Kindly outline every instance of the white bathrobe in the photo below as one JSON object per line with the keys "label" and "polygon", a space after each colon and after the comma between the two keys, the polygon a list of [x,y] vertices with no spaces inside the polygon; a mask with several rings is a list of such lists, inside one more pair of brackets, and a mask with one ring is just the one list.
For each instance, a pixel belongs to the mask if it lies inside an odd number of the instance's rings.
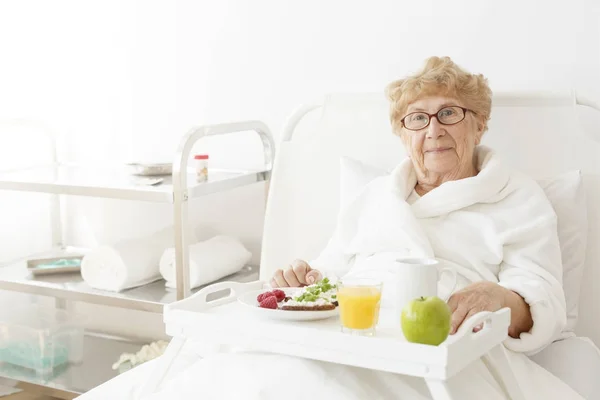
{"label": "white bathrobe", "polygon": [[486,147],[480,146],[477,150],[479,174],[471,178],[447,182],[410,204],[405,200],[413,193],[417,180],[412,163],[407,159],[388,176],[375,179],[352,201],[340,213],[337,229],[328,245],[317,260],[311,261],[311,266],[340,276],[358,271],[368,271],[385,279],[386,263],[399,257],[434,257],[445,266],[455,269],[459,276],[459,289],[473,282],[484,280],[495,282],[520,294],[530,306],[534,324],[531,332],[522,334],[519,339],[508,338],[505,344],[508,349],[518,352],[535,353],[556,339],[566,324],[566,309],[562,280],[562,263],[558,239],[556,214],[543,191],[534,180],[508,169],[496,155]]}
{"label": "white bathrobe", "polygon": [[[444,265],[455,269],[459,275],[459,288],[480,280],[494,281],[520,294],[530,306],[534,324],[533,329],[518,339],[508,338],[505,343],[511,366],[527,399],[581,399],[568,386],[529,359],[525,354],[539,351],[557,337],[566,322],[565,301],[561,283],[562,270],[555,214],[543,192],[533,180],[507,169],[491,151],[481,146],[478,150],[479,175],[471,178],[445,183],[410,204],[406,201],[416,184],[416,176],[410,160],[403,162],[390,175],[373,181],[341,211],[336,231],[326,248],[312,266],[340,276],[349,273],[372,274],[387,280],[386,264],[397,257],[412,256],[434,256]],[[291,357],[241,351],[210,356],[196,362],[164,384],[161,390],[148,399],[194,398],[203,399],[399,399],[422,400],[431,398],[423,379]],[[450,379],[448,385],[454,398],[464,400],[503,399],[504,395],[487,366],[479,360]]]}

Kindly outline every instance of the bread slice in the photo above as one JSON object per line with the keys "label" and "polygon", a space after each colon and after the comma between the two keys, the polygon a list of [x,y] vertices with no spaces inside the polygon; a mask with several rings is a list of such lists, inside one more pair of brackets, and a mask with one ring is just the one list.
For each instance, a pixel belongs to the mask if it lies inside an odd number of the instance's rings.
{"label": "bread slice", "polygon": [[280,306],[280,309],[284,310],[295,311],[322,311],[333,310],[337,307],[335,305],[331,303],[322,305],[285,305],[285,302],[284,305]]}

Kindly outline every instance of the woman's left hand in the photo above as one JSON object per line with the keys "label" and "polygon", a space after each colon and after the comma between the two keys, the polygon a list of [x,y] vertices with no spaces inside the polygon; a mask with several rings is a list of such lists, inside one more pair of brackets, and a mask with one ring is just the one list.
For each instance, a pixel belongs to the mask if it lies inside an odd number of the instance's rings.
{"label": "woman's left hand", "polygon": [[[448,304],[452,313],[450,334],[454,334],[463,322],[473,315],[483,311],[488,311],[495,312],[506,306],[505,299],[509,290],[493,282],[485,281],[480,281],[472,284],[453,294],[448,300]],[[478,326],[475,331],[480,330]]]}
{"label": "woman's left hand", "polygon": [[[520,295],[496,283],[487,281],[480,281],[472,284],[453,294],[448,301],[448,304],[452,313],[450,334],[454,334],[465,320],[478,312],[487,311],[495,312],[505,307],[511,308],[511,321],[508,332],[509,336],[513,338],[519,338],[520,334],[524,332],[529,332],[533,326],[533,322],[529,305],[525,301]],[[480,330],[482,326],[476,326],[474,331]]]}

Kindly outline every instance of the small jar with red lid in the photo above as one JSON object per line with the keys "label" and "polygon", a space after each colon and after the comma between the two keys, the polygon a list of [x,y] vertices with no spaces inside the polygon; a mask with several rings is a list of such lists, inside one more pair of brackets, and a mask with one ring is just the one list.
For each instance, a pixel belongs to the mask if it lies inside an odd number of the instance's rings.
{"label": "small jar with red lid", "polygon": [[206,182],[208,179],[208,164],[209,156],[206,154],[200,154],[193,156],[196,164],[196,173],[198,182]]}

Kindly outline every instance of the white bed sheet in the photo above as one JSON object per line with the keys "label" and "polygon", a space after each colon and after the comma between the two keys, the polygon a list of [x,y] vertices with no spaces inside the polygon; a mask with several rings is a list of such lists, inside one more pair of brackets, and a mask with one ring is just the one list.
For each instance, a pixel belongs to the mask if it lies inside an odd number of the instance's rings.
{"label": "white bed sheet", "polygon": [[569,385],[583,397],[589,400],[600,400],[600,352],[590,339],[582,337],[573,337],[567,339],[556,341],[539,353],[536,354],[530,358],[537,363]]}
{"label": "white bed sheet", "polygon": [[[161,361],[160,357],[136,367],[122,374],[84,394],[76,398],[78,400],[105,400],[109,399],[130,400],[137,400],[139,392],[148,379],[156,365]],[[167,381],[182,372],[201,358],[193,348],[189,347],[183,349],[179,356],[175,361],[165,379]]]}
{"label": "white bed sheet", "polygon": [[[557,341],[531,358],[539,364],[569,385],[586,399],[591,400],[600,400],[600,379],[598,379],[598,371],[600,371],[600,352],[592,342],[586,338],[573,337],[568,339]],[[111,399],[132,400],[137,399],[136,395],[151,374],[153,369],[161,359],[160,358],[146,363],[118,376],[77,398],[79,400],[97,400]],[[201,358],[198,347],[190,343],[184,347],[165,379],[167,381],[178,375]]]}

